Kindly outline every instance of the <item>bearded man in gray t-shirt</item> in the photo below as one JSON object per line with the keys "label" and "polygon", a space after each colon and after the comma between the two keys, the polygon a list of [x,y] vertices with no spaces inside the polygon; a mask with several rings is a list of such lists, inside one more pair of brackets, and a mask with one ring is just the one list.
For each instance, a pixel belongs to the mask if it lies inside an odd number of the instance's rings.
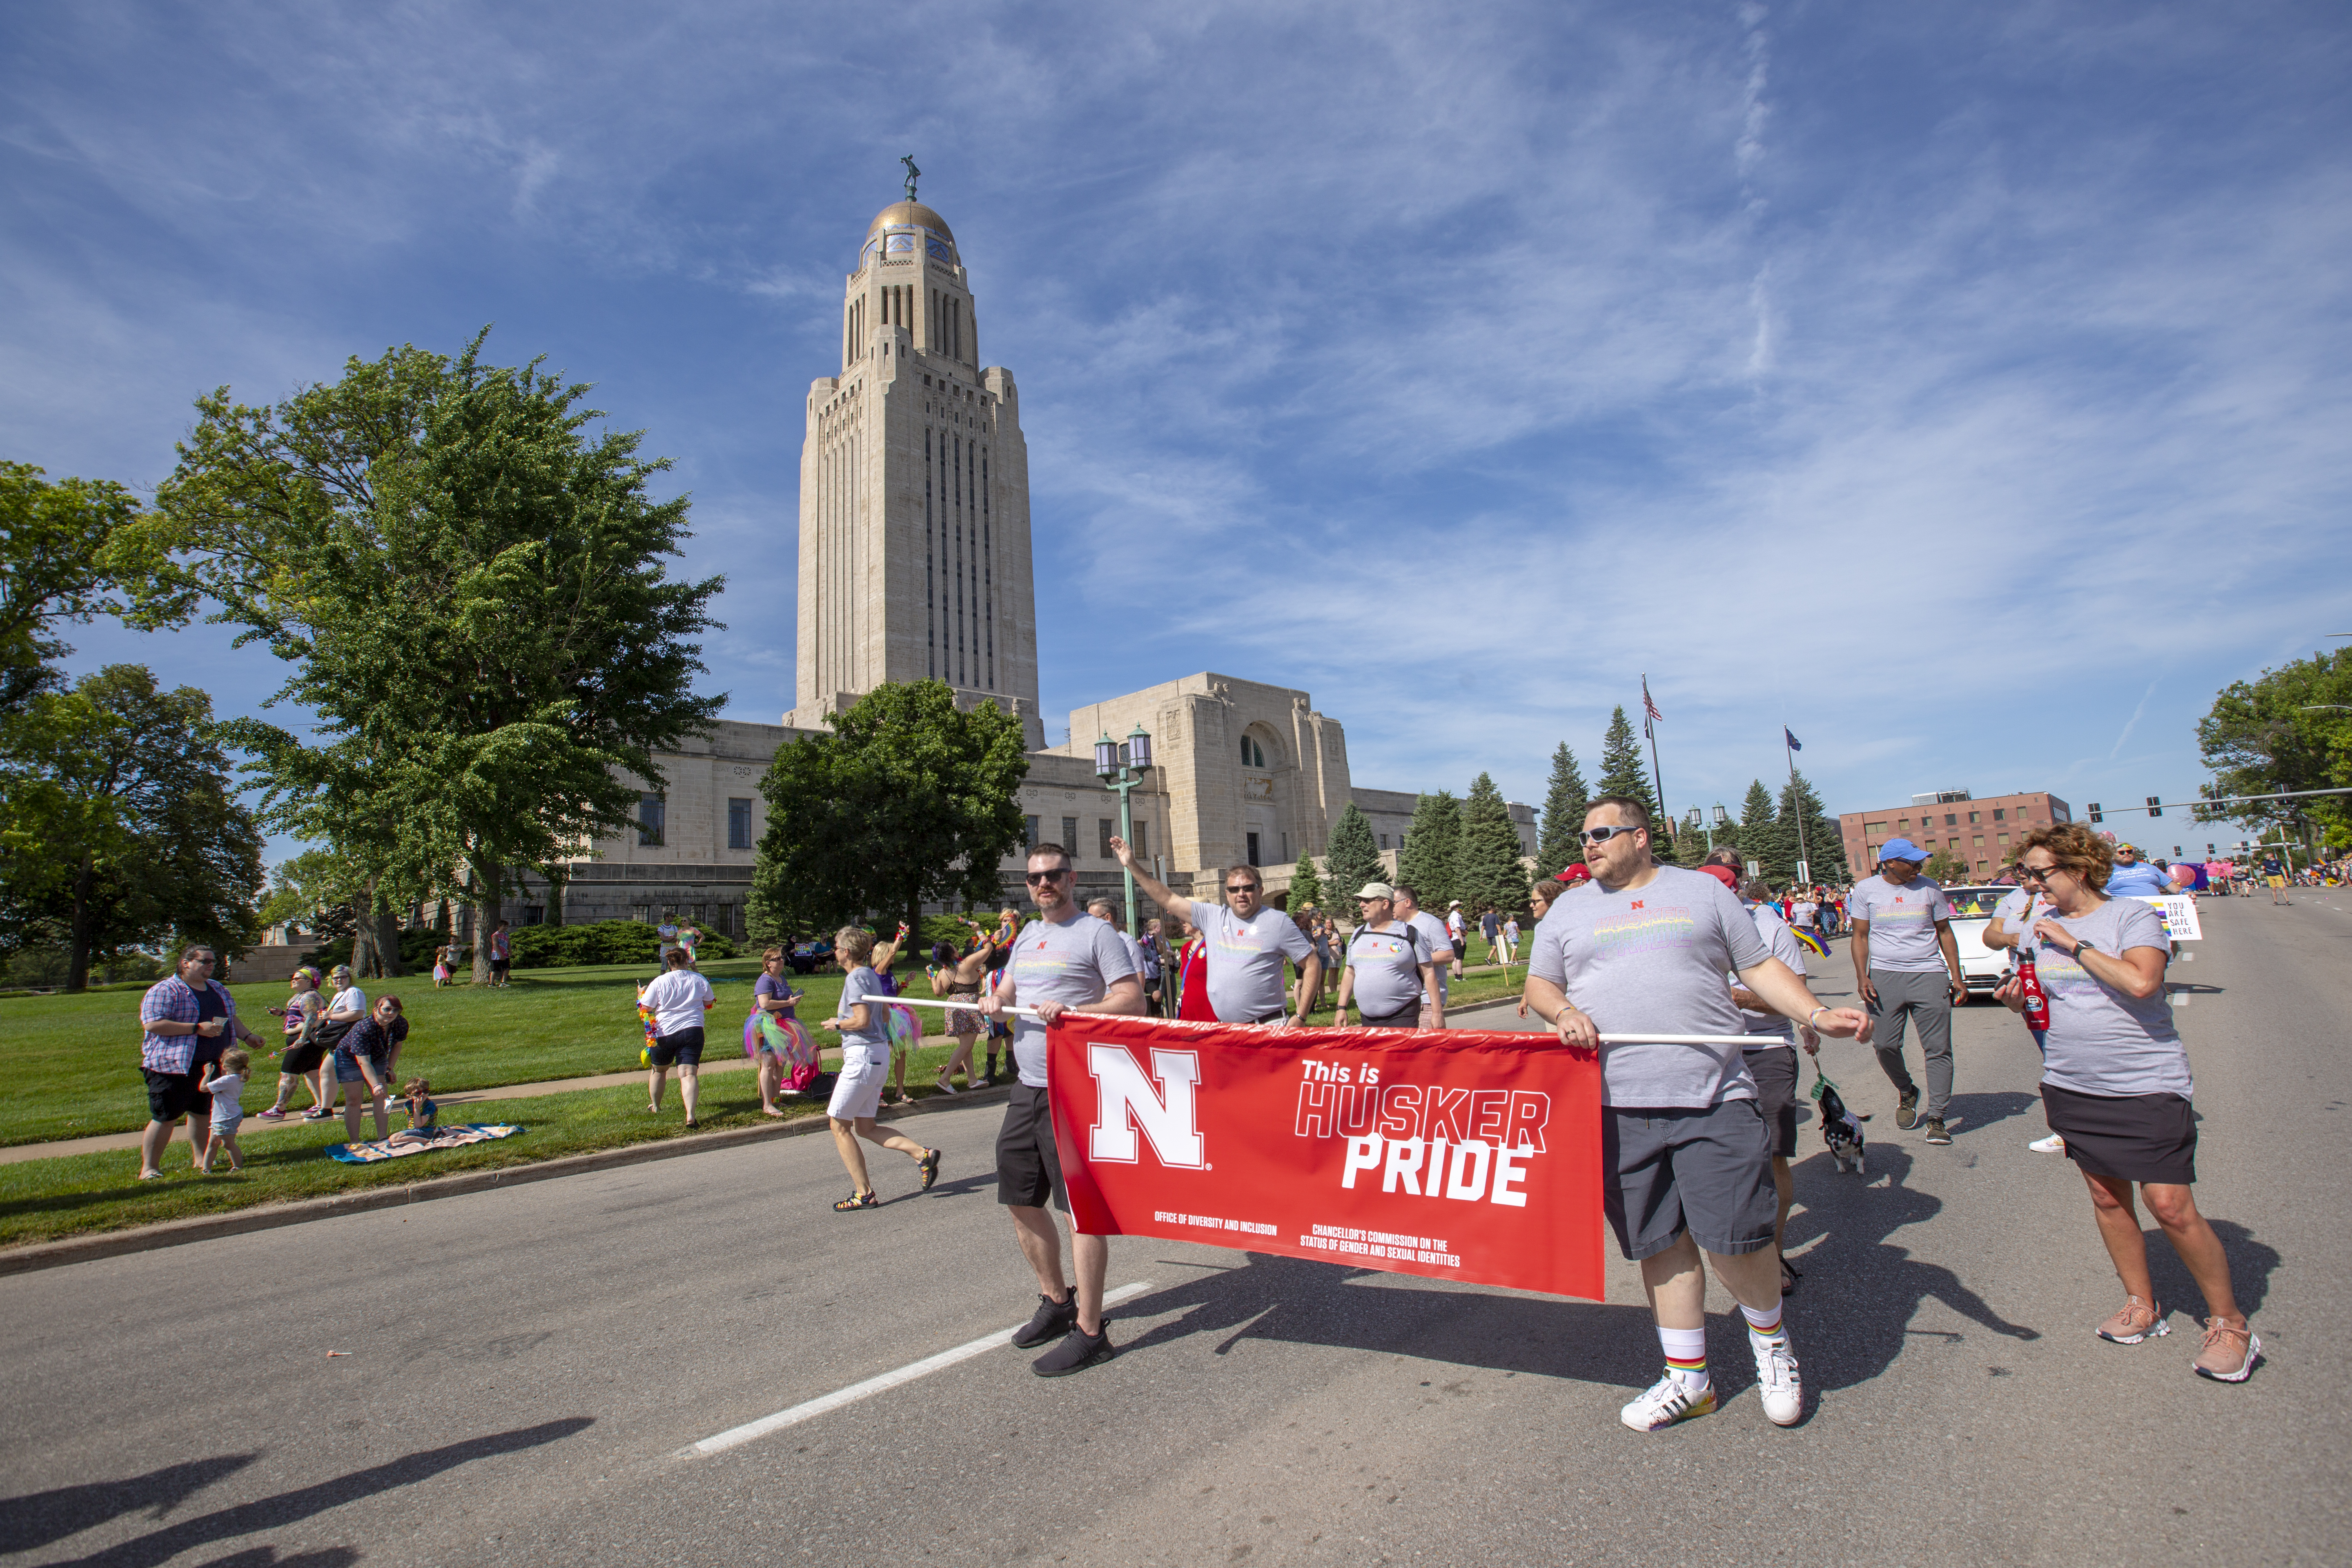
{"label": "bearded man in gray t-shirt", "polygon": [[[1114,857],[1134,879],[1138,888],[1176,919],[1189,922],[1203,937],[1206,991],[1213,1016],[1224,1023],[1265,1023],[1286,1028],[1302,1023],[1320,984],[1324,961],[1315,945],[1286,912],[1262,903],[1263,883],[1257,868],[1245,863],[1225,868],[1221,874],[1226,904],[1191,899],[1173,890],[1143,869],[1127,841],[1114,835],[1108,841]],[[1295,999],[1289,996],[1284,974],[1286,961],[1297,966],[1299,980]]]}
{"label": "bearded man in gray t-shirt", "polygon": [[[1581,837],[1592,880],[1563,891],[1538,925],[1529,960],[1527,1001],[1568,1046],[1599,1052],[1603,1080],[1603,1205],[1625,1257],[1639,1260],[1668,1367],[1664,1377],[1620,1413],[1629,1428],[1654,1431],[1716,1407],[1705,1361],[1705,1269],[1709,1264],[1748,1319],[1765,1414],[1782,1426],[1800,1420],[1803,1404],[1796,1361],[1781,1320],[1769,1141],[1742,1052],[1746,1027],[1725,979],[1727,973],[1765,1006],[1833,1037],[1868,1036],[1864,1014],[1821,1005],[1799,977],[1765,950],[1750,916],[1727,889],[1710,877],[1658,864],[1651,855],[1647,808],[1625,796],[1603,796],[1590,805]],[[1703,1037],[1709,1044],[1609,1040],[1609,1034]]]}
{"label": "bearded man in gray t-shirt", "polygon": [[1027,858],[1026,882],[1039,915],[1013,939],[1002,983],[984,998],[980,1011],[992,1018],[1015,1005],[1036,1012],[1017,1020],[1013,1052],[1018,1076],[997,1142],[999,1197],[1015,1224],[1020,1245],[1041,1286],[1039,1308],[1012,1342],[1026,1350],[1061,1334],[1063,1342],[1032,1365],[1040,1375],[1065,1375],[1108,1360],[1114,1352],[1101,1314],[1108,1250],[1108,1237],[1075,1233],[1072,1245],[1077,1283],[1073,1292],[1062,1274],[1059,1229],[1046,1205],[1050,1198],[1067,1207],[1053,1130],[1048,1084],[1047,1026],[1065,1012],[1137,1016],[1144,1011],[1140,979],[1116,929],[1077,908],[1074,868],[1066,849],[1050,843],[1034,846]]}

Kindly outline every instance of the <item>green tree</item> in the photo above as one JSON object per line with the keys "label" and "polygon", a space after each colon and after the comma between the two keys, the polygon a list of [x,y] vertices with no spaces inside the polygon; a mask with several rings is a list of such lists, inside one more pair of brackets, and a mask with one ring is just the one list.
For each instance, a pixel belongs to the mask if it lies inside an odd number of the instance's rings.
{"label": "green tree", "polygon": [[1023,843],[1024,824],[1016,792],[1028,768],[1021,721],[992,703],[961,710],[946,681],[881,684],[831,721],[831,731],[782,746],[760,786],[768,803],[767,829],[758,847],[749,911],[764,937],[880,915],[919,922],[922,903],[959,898],[985,905],[1000,897],[1000,862]]}
{"label": "green tree", "polygon": [[[1813,882],[1843,882],[1850,879],[1841,836],[1804,774],[1800,770],[1781,787],[1775,821],[1779,844],[1788,868],[1784,879],[1794,880],[1799,856],[1803,856]],[[1968,874],[1964,864],[1959,874],[1964,880]],[[1803,824],[1801,837],[1797,824]]]}
{"label": "green tree", "polygon": [[1324,891],[1310,854],[1302,852],[1295,867],[1286,900],[1286,909],[1295,915],[1310,906],[1320,907],[1324,901]]}
{"label": "green tree", "polygon": [[145,666],[111,665],[76,682],[68,691],[36,693],[1,758],[20,811],[9,825],[0,865],[0,921],[16,941],[37,926],[58,932],[67,950],[66,986],[84,990],[91,964],[140,943],[205,942],[230,958],[250,943],[258,928],[251,900],[263,881],[258,828],[231,788],[229,758],[218,743],[208,695],[190,686],[162,692]]}
{"label": "green tree", "polygon": [[[2202,760],[2215,774],[2212,795],[2256,795],[2352,785],[2352,714],[2341,710],[2352,704],[2352,647],[2313,655],[2224,688],[2196,730]],[[2322,796],[2312,799],[2270,801],[2195,809],[2195,821],[2231,821],[2252,827],[2261,837],[2305,821],[2317,825],[2332,842],[2352,835],[2352,796]]]}
{"label": "green tree", "polygon": [[488,978],[488,942],[512,866],[548,867],[601,835],[632,830],[641,788],[661,786],[655,754],[708,729],[723,699],[693,694],[709,603],[721,581],[670,582],[664,568],[687,536],[688,500],[655,500],[648,488],[668,461],[640,457],[641,434],[587,430],[603,414],[584,405],[587,386],[479,360],[485,329],[456,360],[404,346],[268,408],[235,405],[225,388],[198,400],[199,419],[160,496],[152,547],[173,556],[164,584],[209,594],[220,613],[295,668],[279,694],[319,716],[310,738],[249,721],[233,738],[254,754],[270,822],[330,847],[362,877],[377,914],[462,870],[476,924],[475,980]]}
{"label": "green tree", "polygon": [[1744,860],[1756,862],[1764,879],[1774,880],[1780,874],[1774,869],[1790,858],[1782,853],[1780,826],[1771,795],[1759,780],[1753,780],[1744,797],[1737,832],[1737,844]]}
{"label": "green tree", "polygon": [[1536,873],[1539,877],[1552,877],[1566,867],[1582,860],[1580,837],[1591,796],[1572,752],[1564,741],[1555,750],[1538,843]]}
{"label": "green tree", "polygon": [[57,688],[62,681],[53,663],[71,650],[51,634],[61,624],[88,623],[100,614],[116,616],[144,630],[185,620],[194,606],[187,592],[158,593],[150,578],[146,541],[134,526],[142,514],[136,497],[118,483],[74,479],[47,482],[42,468],[0,460],[0,719],[22,713],[35,692]]}
{"label": "green tree", "polygon": [[1371,824],[1351,799],[1332,828],[1326,857],[1327,877],[1335,908],[1352,922],[1355,891],[1370,882],[1385,879]]}
{"label": "green tree", "polygon": [[1652,820],[1652,851],[1663,863],[1675,864],[1677,854],[1672,824],[1665,816],[1652,784],[1648,763],[1622,705],[1616,708],[1605,734],[1601,756],[1601,774],[1596,794],[1622,795],[1643,803]]}
{"label": "green tree", "polygon": [[1449,900],[1461,895],[1455,890],[1456,867],[1461,831],[1460,803],[1447,791],[1417,796],[1414,815],[1399,854],[1399,881],[1415,888],[1423,908],[1443,911]]}
{"label": "green tree", "polygon": [[1503,797],[1488,774],[1482,772],[1474,782],[1465,802],[1454,893],[1470,910],[1491,906],[1506,913],[1525,907],[1530,884],[1522,859],[1523,848]]}

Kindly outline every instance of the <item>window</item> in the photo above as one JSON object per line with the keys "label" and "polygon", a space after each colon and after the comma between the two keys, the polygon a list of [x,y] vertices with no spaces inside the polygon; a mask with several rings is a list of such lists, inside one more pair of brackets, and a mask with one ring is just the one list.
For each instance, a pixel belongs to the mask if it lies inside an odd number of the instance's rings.
{"label": "window", "polygon": [[1255,868],[1260,863],[1260,836],[1255,832],[1250,832],[1245,835],[1246,842],[1246,861]]}
{"label": "window", "polygon": [[1114,858],[1110,840],[1114,837],[1115,820],[1107,817],[1098,819],[1098,847],[1100,858],[1107,859]]}
{"label": "window", "polygon": [[2006,813],[2005,808],[1995,808],[1992,814],[1994,822],[2000,822],[2006,819]]}
{"label": "window", "polygon": [[1867,835],[1875,836],[1885,834],[1887,824],[1884,821],[1866,824],[1865,830]]}
{"label": "window", "polygon": [[2011,836],[2004,831],[1997,835],[1998,845],[2007,846],[2011,841]]}
{"label": "window", "polygon": [[638,825],[638,843],[640,847],[661,847],[665,841],[666,809],[664,797],[657,794],[641,794],[637,817]]}
{"label": "window", "polygon": [[1985,841],[1983,834],[1972,835],[1972,847],[1980,849],[1984,847]]}
{"label": "window", "polygon": [[1900,830],[1907,830],[1910,825],[1907,818],[1897,819],[1896,826]]}
{"label": "window", "polygon": [[1972,810],[1969,815],[1969,824],[1973,826],[1979,824],[1981,819],[1981,814]]}
{"label": "window", "polygon": [[1064,816],[1062,820],[1062,844],[1075,858],[1076,847],[1078,842],[1078,819],[1075,816]]}
{"label": "window", "polygon": [[751,801],[747,797],[728,799],[728,847],[731,849],[746,849],[752,847],[751,829]]}
{"label": "window", "polygon": [[1025,816],[1024,820],[1024,847],[1034,850],[1034,847],[1041,842],[1040,826],[1040,817],[1036,816]]}
{"label": "window", "polygon": [[1135,836],[1132,846],[1139,861],[1149,860],[1148,844],[1149,822],[1135,823]]}
{"label": "window", "polygon": [[1379,837],[1379,847],[1383,849],[1390,847],[1390,836],[1384,833]]}
{"label": "window", "polygon": [[1264,769],[1267,765],[1263,749],[1253,737],[1244,734],[1240,741],[1241,760],[1246,765]]}
{"label": "window", "polygon": [[545,906],[526,904],[521,908],[521,923],[526,926],[533,926],[545,923]]}
{"label": "window", "polygon": [[1958,821],[1958,814],[1945,814],[1944,821],[1948,826],[1957,826]]}

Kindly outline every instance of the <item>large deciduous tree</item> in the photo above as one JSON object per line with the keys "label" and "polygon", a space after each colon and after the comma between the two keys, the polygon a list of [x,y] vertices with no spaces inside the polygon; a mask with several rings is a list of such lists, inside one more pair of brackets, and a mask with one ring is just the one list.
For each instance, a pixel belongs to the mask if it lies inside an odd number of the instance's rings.
{"label": "large deciduous tree", "polygon": [[832,731],[782,746],[760,785],[768,804],[766,828],[757,850],[750,914],[761,938],[877,915],[919,922],[923,902],[953,899],[992,903],[1000,896],[1000,865],[1023,841],[1024,824],[1016,792],[1028,769],[1020,719],[990,702],[962,710],[946,681],[927,680],[880,685],[832,720]]}
{"label": "large deciduous tree", "polygon": [[[2224,688],[2196,730],[2203,763],[2216,774],[2212,795],[2251,796],[2352,785],[2352,647],[2313,655]],[[2197,821],[2235,821],[2261,828],[2291,825],[2300,817],[2317,825],[2336,843],[2352,834],[2352,796],[2322,796],[2197,809]]]}
{"label": "large deciduous tree", "polygon": [[639,433],[593,432],[586,388],[543,374],[539,362],[507,369],[480,362],[481,334],[455,360],[404,346],[267,408],[235,404],[226,387],[198,401],[199,419],[157,501],[183,583],[214,597],[220,614],[294,667],[278,696],[317,715],[310,735],[254,722],[236,727],[236,741],[255,753],[271,821],[325,846],[362,874],[372,915],[423,892],[459,867],[476,915],[475,979],[488,980],[489,938],[512,867],[547,867],[603,834],[631,829],[641,780],[660,783],[655,754],[708,729],[723,699],[694,695],[701,635],[720,578],[672,582],[664,567],[687,536],[687,499],[655,500],[648,485],[669,463],[642,457]]}
{"label": "large deciduous tree", "polygon": [[0,721],[24,712],[35,692],[58,688],[62,676],[53,662],[71,650],[52,634],[59,625],[88,622],[103,613],[144,628],[183,621],[192,610],[191,597],[184,587],[162,592],[144,568],[149,564],[149,545],[137,525],[142,514],[136,498],[119,483],[70,479],[49,482],[38,466],[0,460]]}
{"label": "large deciduous tree", "polygon": [[13,942],[37,929],[56,932],[67,949],[67,989],[85,989],[91,963],[131,945],[199,941],[232,956],[250,943],[258,927],[252,901],[263,880],[260,835],[252,815],[236,797],[206,693],[188,686],[164,692],[143,665],[110,665],[77,681],[69,690],[35,692],[0,748],[11,809],[0,835],[0,921]]}
{"label": "large deciduous tree", "polygon": [[1583,859],[1580,836],[1591,796],[1572,750],[1562,741],[1555,750],[1538,837],[1535,868],[1538,877],[1554,877],[1562,869]]}

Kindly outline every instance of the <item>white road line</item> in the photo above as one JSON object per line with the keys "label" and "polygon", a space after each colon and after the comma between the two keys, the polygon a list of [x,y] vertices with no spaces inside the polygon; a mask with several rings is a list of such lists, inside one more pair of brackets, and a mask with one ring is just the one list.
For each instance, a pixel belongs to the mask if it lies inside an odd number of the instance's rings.
{"label": "white road line", "polygon": [[[677,1452],[676,1458],[686,1458],[718,1453],[922,1377],[1008,1343],[1018,1324],[831,1393],[710,1436]],[[1105,1308],[1138,1296],[1151,1289],[1150,1281],[1138,1281],[1105,1292]]]}

